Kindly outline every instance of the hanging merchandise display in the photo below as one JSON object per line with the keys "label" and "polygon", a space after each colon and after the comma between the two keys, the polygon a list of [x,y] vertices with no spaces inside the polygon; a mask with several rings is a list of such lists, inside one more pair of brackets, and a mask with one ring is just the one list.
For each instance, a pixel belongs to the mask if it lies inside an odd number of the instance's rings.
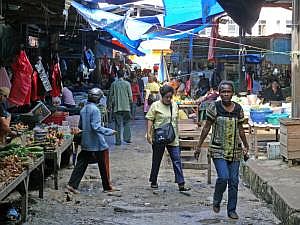
{"label": "hanging merchandise display", "polygon": [[53,66],[52,64],[51,72],[52,70],[52,74],[51,76],[52,80],[51,85],[52,83],[52,88],[51,95],[52,97],[56,97],[60,96],[62,89],[62,79],[61,74],[60,67],[58,62],[56,62]]}
{"label": "hanging merchandise display", "polygon": [[10,89],[11,89],[11,83],[7,73],[5,67],[0,66],[0,87],[6,87]]}
{"label": "hanging merchandise display", "polygon": [[43,59],[40,57],[39,56],[37,63],[35,64],[35,68],[37,72],[39,77],[42,82],[44,89],[48,92],[52,90],[52,88],[49,80],[43,65],[41,60]]}
{"label": "hanging merchandise display", "polygon": [[30,104],[31,90],[31,76],[33,72],[33,69],[30,63],[24,50],[22,50],[16,58],[15,62],[12,65],[13,75],[12,82],[12,86],[9,98],[10,103],[20,106]]}

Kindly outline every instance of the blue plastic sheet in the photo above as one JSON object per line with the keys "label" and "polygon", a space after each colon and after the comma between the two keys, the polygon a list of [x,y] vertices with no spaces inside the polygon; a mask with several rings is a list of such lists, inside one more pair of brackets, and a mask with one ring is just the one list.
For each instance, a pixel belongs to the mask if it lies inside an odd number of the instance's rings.
{"label": "blue plastic sheet", "polygon": [[[213,0],[188,0],[190,1],[182,0],[163,0],[165,11],[164,22],[164,26],[167,27],[180,24],[186,22],[194,20],[205,17],[217,15],[224,12],[224,10],[218,3]],[[202,6],[205,6],[204,11],[202,7]],[[203,12],[205,12],[204,16]]]}

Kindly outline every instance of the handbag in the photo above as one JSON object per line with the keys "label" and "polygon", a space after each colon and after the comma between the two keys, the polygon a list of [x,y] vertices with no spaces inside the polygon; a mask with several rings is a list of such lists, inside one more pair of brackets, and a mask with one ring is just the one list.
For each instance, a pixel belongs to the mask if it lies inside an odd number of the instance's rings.
{"label": "handbag", "polygon": [[174,128],[171,122],[172,122],[172,104],[171,102],[170,108],[171,114],[171,118],[169,123],[165,124],[162,126],[154,130],[153,143],[156,144],[162,144],[166,145],[172,143],[175,139],[175,133]]}

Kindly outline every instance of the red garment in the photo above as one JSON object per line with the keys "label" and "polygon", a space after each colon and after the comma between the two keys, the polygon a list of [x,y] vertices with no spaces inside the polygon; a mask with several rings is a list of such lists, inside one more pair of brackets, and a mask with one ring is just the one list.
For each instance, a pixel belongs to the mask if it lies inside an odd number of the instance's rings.
{"label": "red garment", "polygon": [[138,97],[140,96],[140,92],[139,85],[137,84],[131,84],[131,87],[133,99],[133,103],[137,103]]}
{"label": "red garment", "polygon": [[52,83],[51,81],[52,88],[51,95],[52,97],[56,97],[60,96],[62,89],[62,78],[59,63],[55,63],[57,64],[52,65],[51,72],[52,70]]}
{"label": "red garment", "polygon": [[213,23],[213,25],[211,31],[211,37],[209,43],[208,60],[209,61],[215,62],[215,48],[217,44],[217,39],[219,35],[219,21],[217,18]]}
{"label": "red garment", "polygon": [[189,79],[188,81],[187,79],[185,86],[186,84],[185,89],[185,94],[186,96],[190,96],[191,92],[191,79]]}
{"label": "red garment", "polygon": [[33,69],[29,61],[25,52],[26,51],[21,51],[15,62],[12,65],[13,75],[12,82],[12,86],[9,97],[9,102],[10,102],[19,106],[30,104],[31,86],[31,77],[33,70]]}
{"label": "red garment", "polygon": [[32,80],[31,97],[31,101],[43,100],[44,98],[45,97],[41,94],[45,92],[44,89],[44,88],[37,72],[38,71],[34,71],[32,76]]}
{"label": "red garment", "polygon": [[251,93],[252,93],[252,86],[253,88],[252,83],[252,78],[250,74],[248,72],[246,75],[247,87],[247,91]]}

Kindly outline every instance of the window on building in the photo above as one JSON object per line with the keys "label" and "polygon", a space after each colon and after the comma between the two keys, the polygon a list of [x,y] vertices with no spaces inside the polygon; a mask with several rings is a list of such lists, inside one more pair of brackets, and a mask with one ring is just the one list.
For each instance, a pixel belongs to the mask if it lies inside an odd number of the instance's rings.
{"label": "window on building", "polygon": [[286,33],[292,33],[292,20],[286,20]]}
{"label": "window on building", "polygon": [[235,34],[236,32],[236,25],[234,21],[230,19],[228,22],[228,33],[231,34]]}
{"label": "window on building", "polygon": [[266,20],[259,20],[258,29],[258,35],[261,36],[265,36],[266,34]]}

